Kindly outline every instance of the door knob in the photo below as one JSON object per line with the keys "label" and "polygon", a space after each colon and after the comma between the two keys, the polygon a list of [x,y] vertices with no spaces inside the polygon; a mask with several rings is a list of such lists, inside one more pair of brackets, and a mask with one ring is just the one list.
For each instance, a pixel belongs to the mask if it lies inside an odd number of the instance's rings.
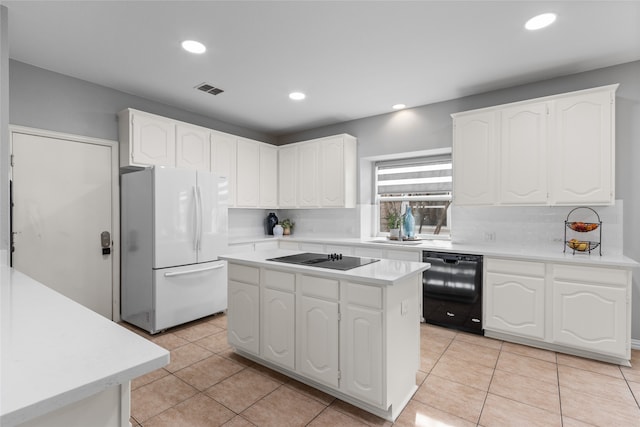
{"label": "door knob", "polygon": [[110,233],[107,231],[103,231],[100,236],[102,250],[102,254],[105,255],[109,255],[111,252],[111,240]]}

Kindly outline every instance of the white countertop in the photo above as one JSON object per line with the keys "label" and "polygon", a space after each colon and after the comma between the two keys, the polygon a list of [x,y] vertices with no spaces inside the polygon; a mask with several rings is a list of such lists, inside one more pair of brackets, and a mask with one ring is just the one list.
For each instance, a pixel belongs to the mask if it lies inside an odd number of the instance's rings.
{"label": "white countertop", "polygon": [[278,250],[261,251],[223,255],[218,257],[228,261],[257,266],[268,266],[283,270],[288,270],[306,273],[319,274],[324,277],[357,281],[373,285],[392,285],[412,275],[420,273],[430,267],[428,263],[383,259],[379,261],[349,270],[343,271],[309,266],[267,261],[267,259],[300,253],[304,251]]}
{"label": "white countertop", "polygon": [[252,239],[248,237],[232,240],[230,244],[239,244],[279,240],[285,241],[354,246],[360,246],[364,247],[419,252],[427,250],[440,251],[447,251],[468,254],[476,254],[491,257],[507,258],[532,261],[544,261],[591,265],[596,266],[606,266],[632,268],[640,266],[640,264],[632,259],[622,255],[604,253],[601,257],[597,249],[590,254],[578,252],[574,253],[568,247],[565,254],[563,250],[562,242],[558,242],[557,246],[535,246],[524,243],[519,245],[490,242],[483,244],[472,244],[458,243],[447,240],[423,240],[418,243],[405,244],[393,243],[382,237],[357,238],[295,236],[276,238],[268,236],[263,236]]}
{"label": "white countertop", "polygon": [[11,426],[48,413],[117,385],[124,384],[137,377],[169,364],[169,352],[147,340],[56,292],[23,274],[4,265],[0,265],[1,341],[1,375],[0,426]]}

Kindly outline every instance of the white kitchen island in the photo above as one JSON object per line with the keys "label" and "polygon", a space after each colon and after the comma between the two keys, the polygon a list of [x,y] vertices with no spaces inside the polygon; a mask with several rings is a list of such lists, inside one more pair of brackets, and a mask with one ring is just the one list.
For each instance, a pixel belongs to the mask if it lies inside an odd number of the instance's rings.
{"label": "white kitchen island", "polygon": [[88,309],[21,273],[4,265],[0,265],[1,343],[1,376],[0,425],[4,427],[21,426],[71,427],[76,426],[109,427],[124,427],[130,425],[130,383],[132,379],[162,367],[170,362],[168,351]]}
{"label": "white kitchen island", "polygon": [[395,420],[416,390],[416,376],[420,362],[420,312],[422,289],[422,272],[431,266],[426,263],[385,259],[346,271],[274,262],[266,259],[296,254],[301,251],[273,250],[225,255],[219,258],[228,260],[228,341],[239,354],[386,419]]}

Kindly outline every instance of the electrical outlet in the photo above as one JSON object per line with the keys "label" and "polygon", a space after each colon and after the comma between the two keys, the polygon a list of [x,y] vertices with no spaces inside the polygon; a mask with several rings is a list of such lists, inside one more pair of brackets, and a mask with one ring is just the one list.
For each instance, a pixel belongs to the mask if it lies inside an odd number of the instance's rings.
{"label": "electrical outlet", "polygon": [[409,309],[409,301],[407,300],[403,300],[401,303],[401,315],[404,316],[408,313]]}
{"label": "electrical outlet", "polygon": [[495,232],[485,232],[484,235],[484,241],[490,242],[495,241],[496,237],[495,236]]}

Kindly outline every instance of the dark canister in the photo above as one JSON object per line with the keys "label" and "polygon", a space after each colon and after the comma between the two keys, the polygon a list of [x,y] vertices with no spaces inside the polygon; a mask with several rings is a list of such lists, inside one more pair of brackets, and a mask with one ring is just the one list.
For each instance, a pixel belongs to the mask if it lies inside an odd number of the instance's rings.
{"label": "dark canister", "polygon": [[271,212],[272,213],[269,213],[265,221],[265,230],[267,235],[273,235],[273,229],[278,223],[278,219],[275,213]]}

